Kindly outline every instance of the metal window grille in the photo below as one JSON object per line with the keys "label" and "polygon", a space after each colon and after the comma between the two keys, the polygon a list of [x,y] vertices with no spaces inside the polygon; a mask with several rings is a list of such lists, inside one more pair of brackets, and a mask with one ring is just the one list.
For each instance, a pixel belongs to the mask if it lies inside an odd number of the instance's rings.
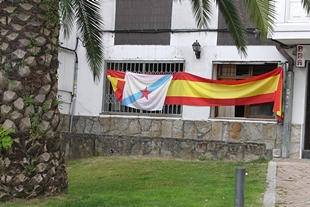
{"label": "metal window grille", "polygon": [[[165,61],[147,62],[125,61],[127,62],[119,61],[107,61],[105,66],[106,70],[115,70],[124,72],[128,71],[136,73],[147,74],[171,74],[184,71],[184,61]],[[145,114],[151,115],[170,116],[177,116],[181,115],[182,111],[182,105],[165,105],[161,111],[148,111],[136,109],[129,107],[121,105],[121,103],[117,101],[113,90],[109,80],[105,76],[105,87],[103,99],[103,105],[102,109],[103,113],[116,114],[140,114],[138,115]]]}

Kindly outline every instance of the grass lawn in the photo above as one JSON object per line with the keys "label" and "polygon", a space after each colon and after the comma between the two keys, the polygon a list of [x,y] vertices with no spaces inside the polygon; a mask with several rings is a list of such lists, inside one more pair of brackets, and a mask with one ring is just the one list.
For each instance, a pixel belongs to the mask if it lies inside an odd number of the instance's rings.
{"label": "grass lawn", "polygon": [[46,206],[55,207],[64,207],[68,206],[79,207],[191,207],[202,207],[206,206],[215,207],[228,207],[234,205],[235,178],[236,168],[245,168],[247,172],[245,190],[245,206],[259,207],[263,206],[263,196],[266,185],[266,178],[268,162],[264,160],[249,162],[216,161],[206,160],[202,161],[190,160],[183,160],[162,158],[122,157],[92,157],[94,158],[83,159],[67,163],[69,175],[69,193],[59,196],[27,200],[21,200],[17,199],[12,202],[0,203],[0,206],[25,206],[42,207]]}

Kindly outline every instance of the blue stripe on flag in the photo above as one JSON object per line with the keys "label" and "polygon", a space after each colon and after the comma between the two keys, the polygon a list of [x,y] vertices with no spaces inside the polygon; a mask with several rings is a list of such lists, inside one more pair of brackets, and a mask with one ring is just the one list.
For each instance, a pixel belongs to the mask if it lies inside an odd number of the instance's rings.
{"label": "blue stripe on flag", "polygon": [[126,106],[131,104],[140,99],[142,95],[142,94],[140,91],[122,100],[122,105],[125,105]]}
{"label": "blue stripe on flag", "polygon": [[[170,73],[169,75],[165,75],[163,76],[155,82],[148,87],[148,91],[152,92],[159,88],[164,84],[170,79],[172,75]],[[127,97],[122,100],[122,105],[124,105],[126,106],[131,104],[140,99],[142,95],[142,94],[140,91]],[[145,88],[141,89],[142,90]]]}

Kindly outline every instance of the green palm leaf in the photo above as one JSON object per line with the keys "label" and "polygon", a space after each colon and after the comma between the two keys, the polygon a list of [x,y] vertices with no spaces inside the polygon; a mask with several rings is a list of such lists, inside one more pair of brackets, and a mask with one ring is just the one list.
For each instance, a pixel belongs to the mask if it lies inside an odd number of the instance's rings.
{"label": "green palm leaf", "polygon": [[103,66],[103,52],[102,35],[103,33],[101,28],[100,28],[103,24],[103,22],[99,12],[100,8],[99,1],[79,0],[73,0],[73,6],[76,10],[76,18],[78,30],[80,31],[84,45],[86,49],[86,54],[87,62],[89,63],[91,70],[93,74],[94,80],[98,79],[99,81],[100,76]]}
{"label": "green palm leaf", "polygon": [[302,4],[304,9],[306,10],[309,15],[310,11],[310,0],[302,0]]}
{"label": "green palm leaf", "polygon": [[260,37],[264,40],[266,40],[268,34],[272,34],[273,32],[274,21],[276,12],[275,9],[274,2],[269,0],[243,0],[246,11],[248,11],[250,20],[260,32]]}
{"label": "green palm leaf", "polygon": [[103,25],[103,21],[100,15],[100,8],[99,1],[79,0],[61,0],[60,3],[60,12],[62,16],[62,19],[64,34],[66,38],[70,33],[75,20],[76,20],[77,28],[81,39],[86,50],[86,58],[92,72],[94,80],[99,80],[102,71],[103,65],[103,47],[102,36],[103,34],[101,26]]}
{"label": "green palm leaf", "polygon": [[236,4],[236,0],[216,0],[216,2],[218,6],[220,11],[223,15],[225,22],[238,50],[238,52],[245,56],[247,55],[246,49],[247,41],[247,36],[244,23],[239,10]]}
{"label": "green palm leaf", "polygon": [[60,3],[60,11],[62,24],[62,28],[64,33],[64,37],[67,38],[68,38],[71,32],[73,25],[75,16],[73,7],[72,2],[71,0],[61,0]]}
{"label": "green palm leaf", "polygon": [[210,20],[211,12],[210,8],[211,10],[210,0],[191,0],[191,4],[194,17],[196,21],[198,28],[208,28],[208,24]]}

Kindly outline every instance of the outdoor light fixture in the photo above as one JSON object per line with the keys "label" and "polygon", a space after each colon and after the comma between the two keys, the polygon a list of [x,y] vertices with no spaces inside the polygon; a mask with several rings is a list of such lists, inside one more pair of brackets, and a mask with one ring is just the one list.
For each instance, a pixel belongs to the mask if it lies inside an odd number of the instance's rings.
{"label": "outdoor light fixture", "polygon": [[195,41],[192,45],[193,50],[195,53],[197,59],[200,59],[201,47],[201,46],[197,40],[196,39],[196,43]]}

